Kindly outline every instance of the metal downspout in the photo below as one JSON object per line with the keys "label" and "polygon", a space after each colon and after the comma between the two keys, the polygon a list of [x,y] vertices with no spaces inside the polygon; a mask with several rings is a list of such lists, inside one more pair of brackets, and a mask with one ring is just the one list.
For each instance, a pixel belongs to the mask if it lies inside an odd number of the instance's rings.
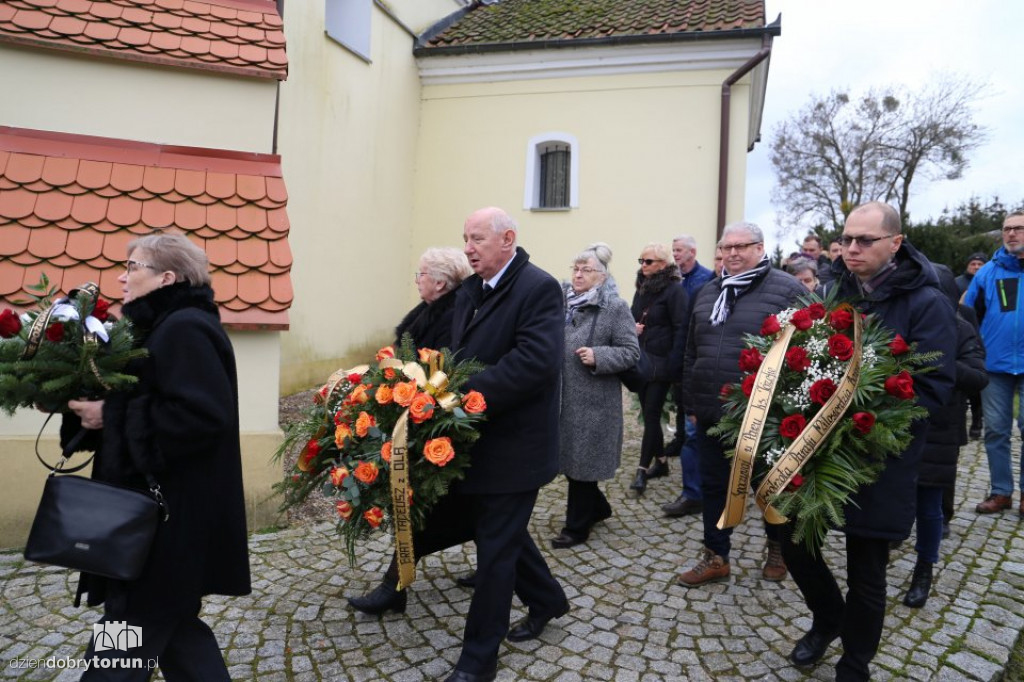
{"label": "metal downspout", "polygon": [[762,48],[753,56],[733,73],[722,83],[721,104],[719,173],[716,241],[721,239],[725,221],[728,181],[729,159],[728,161],[729,145],[731,102],[731,88],[740,79],[771,54],[772,36],[766,32],[762,37]]}

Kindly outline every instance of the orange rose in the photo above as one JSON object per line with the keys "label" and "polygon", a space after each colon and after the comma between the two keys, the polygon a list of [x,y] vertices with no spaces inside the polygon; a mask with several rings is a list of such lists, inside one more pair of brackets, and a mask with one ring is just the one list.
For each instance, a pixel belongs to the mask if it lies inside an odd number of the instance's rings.
{"label": "orange rose", "polygon": [[387,367],[384,371],[384,375],[386,379],[391,380],[395,379],[396,374],[393,368]]}
{"label": "orange rose", "polygon": [[427,441],[424,446],[423,453],[426,460],[438,466],[444,466],[453,459],[455,453],[449,437],[442,437],[433,439]]}
{"label": "orange rose", "polygon": [[388,441],[383,444],[381,450],[381,457],[383,461],[390,463],[392,458],[392,442]]}
{"label": "orange rose", "polygon": [[383,513],[381,509],[375,506],[363,513],[363,517],[372,528],[378,528],[383,520]]}
{"label": "orange rose", "polygon": [[372,388],[372,384],[359,384],[352,389],[345,399],[343,404],[348,405],[353,405],[359,403],[364,403],[368,401],[369,397],[367,393],[368,389]]}
{"label": "orange rose", "polygon": [[354,510],[351,504],[347,501],[343,500],[336,501],[336,509],[338,514],[342,519],[347,520],[351,518]]}
{"label": "orange rose", "polygon": [[410,381],[397,383],[394,387],[393,392],[394,401],[398,404],[404,407],[408,407],[418,392],[416,382],[413,380]]}
{"label": "orange rose", "polygon": [[384,359],[389,358],[395,358],[395,352],[393,346],[387,346],[377,351],[376,355],[376,359],[378,362]]}
{"label": "orange rose", "polygon": [[372,484],[377,478],[379,471],[378,467],[372,462],[363,461],[357,465],[354,472],[354,476],[360,481],[368,485]]}
{"label": "orange rose", "polygon": [[366,436],[370,428],[376,425],[375,418],[364,411],[360,412],[356,420],[355,429],[356,435],[361,438]]}
{"label": "orange rose", "polygon": [[413,422],[418,424],[424,422],[433,415],[435,402],[431,396],[425,393],[418,393],[409,406],[410,416]]}
{"label": "orange rose", "polygon": [[464,396],[462,401],[464,410],[469,413],[474,414],[478,414],[484,412],[487,407],[484,397],[481,393],[475,390],[471,390]]}
{"label": "orange rose", "polygon": [[344,481],[350,474],[349,470],[345,467],[333,467],[330,472],[330,480],[335,487],[341,487]]}
{"label": "orange rose", "polygon": [[385,385],[381,385],[377,390],[375,394],[375,398],[378,404],[383,405],[387,405],[393,401],[393,392],[390,386]]}
{"label": "orange rose", "polygon": [[438,351],[428,348],[421,348],[417,350],[420,363],[429,363],[432,358],[433,357],[438,354]]}
{"label": "orange rose", "polygon": [[338,448],[343,448],[345,439],[353,437],[352,431],[348,424],[344,423],[341,423],[336,426],[335,437],[335,443]]}

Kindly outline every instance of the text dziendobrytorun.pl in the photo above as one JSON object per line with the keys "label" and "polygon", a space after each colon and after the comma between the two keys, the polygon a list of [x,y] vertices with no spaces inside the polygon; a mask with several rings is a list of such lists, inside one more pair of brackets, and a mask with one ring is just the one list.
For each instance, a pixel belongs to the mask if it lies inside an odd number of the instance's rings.
{"label": "text dziendobrytorun.pl", "polygon": [[107,669],[137,669],[154,670],[159,666],[158,659],[144,659],[140,657],[125,657],[111,658],[94,656],[90,658],[80,658],[52,656],[44,659],[14,658],[9,660],[9,668],[18,670],[47,669],[52,670],[102,668]]}

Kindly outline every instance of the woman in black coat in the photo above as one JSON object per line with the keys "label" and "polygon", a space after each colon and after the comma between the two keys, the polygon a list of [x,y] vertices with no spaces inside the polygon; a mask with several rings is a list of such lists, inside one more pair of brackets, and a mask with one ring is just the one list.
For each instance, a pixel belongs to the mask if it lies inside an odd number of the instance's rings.
{"label": "woman in black coat", "polygon": [[631,309],[635,322],[641,351],[646,355],[654,370],[653,378],[640,388],[639,395],[644,425],[639,465],[631,488],[642,495],[649,479],[667,475],[669,470],[664,451],[664,440],[661,423],[663,407],[672,383],[681,379],[689,304],[678,267],[670,257],[668,249],[664,245],[652,243],[645,246],[638,261],[640,265]]}
{"label": "woman in black coat", "polygon": [[[459,249],[445,247],[427,249],[420,259],[415,278],[421,302],[406,315],[396,328],[396,345],[400,344],[403,336],[409,333],[415,348],[429,348],[437,350],[451,347],[452,324],[456,294],[461,284],[472,272],[465,254]],[[408,590],[397,591],[398,577],[397,557],[393,556],[380,584],[368,594],[349,598],[348,602],[355,610],[374,615],[391,610],[403,613],[407,604]],[[419,557],[458,543],[426,527],[414,533],[415,557]],[[443,498],[432,511],[431,518],[443,518],[445,503]],[[429,517],[426,523],[430,526]]]}
{"label": "woman in black coat", "polygon": [[[190,679],[229,680],[214,633],[199,617],[202,597],[209,594],[242,595],[251,592],[239,436],[238,397],[234,352],[218,318],[205,253],[181,234],[157,233],[130,242],[125,273],[120,276],[124,293],[123,315],[133,321],[135,334],[149,354],[128,369],[140,379],[133,390],[109,395],[102,401],[72,400],[61,430],[64,441],[81,427],[92,431],[86,442],[96,450],[93,478],[146,490],[145,473],[157,479],[167,504],[169,518],[161,524],[141,577],[128,583],[82,574],[78,598],[87,593],[89,605],[104,604],[102,623],[121,623],[142,628],[142,645],[124,653],[112,648],[97,652],[94,639],[85,657],[157,659],[167,681]],[[113,679],[114,668],[90,667],[82,680]],[[148,680],[153,671],[139,670],[136,675],[121,670],[117,680]]]}
{"label": "woman in black coat", "polygon": [[[955,389],[948,402],[932,413],[928,432],[919,470],[916,517],[917,533],[916,547],[917,559],[908,591],[903,600],[904,604],[913,608],[924,607],[930,592],[934,565],[938,560],[945,519],[943,511],[943,492],[955,489],[960,447],[969,442],[966,424],[967,396],[982,390],[989,383],[985,365],[985,350],[975,325],[969,322],[961,312],[957,317],[957,344]],[[958,305],[958,293],[952,273],[945,266],[935,265],[941,287],[953,305],[971,314],[974,309]]]}

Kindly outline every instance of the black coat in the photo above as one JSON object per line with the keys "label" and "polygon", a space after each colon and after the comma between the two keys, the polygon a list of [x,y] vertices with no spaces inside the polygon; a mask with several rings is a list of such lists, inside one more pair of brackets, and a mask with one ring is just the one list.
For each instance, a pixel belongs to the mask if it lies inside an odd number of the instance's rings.
{"label": "black coat", "polygon": [[[899,334],[909,343],[917,343],[918,352],[940,351],[943,357],[935,364],[935,370],[914,376],[914,387],[919,403],[933,414],[945,405],[954,388],[956,348],[956,318],[953,306],[938,286],[938,278],[932,265],[910,243],[904,242],[895,256],[897,267],[872,293],[862,297],[855,276],[846,269],[842,259],[837,259],[838,285],[842,296],[850,300],[863,312],[877,314],[888,328]],[[927,435],[928,420],[918,420],[912,428],[914,439],[901,455],[888,458],[885,469],[875,483],[859,490],[844,510],[847,532],[858,536],[891,539],[906,539],[915,519],[918,473]]]}
{"label": "black coat", "polygon": [[711,280],[699,291],[692,307],[685,356],[683,386],[687,412],[693,412],[704,429],[714,424],[722,417],[721,388],[723,384],[736,382],[740,380],[739,356],[746,346],[744,334],[758,334],[765,318],[795,304],[798,297],[805,295],[808,291],[794,276],[772,268],[760,279],[754,281],[749,289],[735,301],[734,307],[724,324],[716,327],[711,325],[710,318],[715,303],[721,292],[721,277]]}
{"label": "black coat", "polygon": [[682,279],[677,265],[673,263],[647,277],[638,272],[635,292],[631,307],[634,321],[644,323],[644,331],[638,338],[641,349],[651,361],[655,368],[657,380],[678,382],[682,372],[682,365],[689,311],[689,298],[681,284]]}
{"label": "black coat", "polygon": [[427,348],[437,350],[451,347],[451,330],[457,289],[453,289],[429,304],[423,300],[406,315],[396,328],[396,345],[400,343],[404,333],[410,333],[415,348]]}
{"label": "black coat", "polygon": [[484,299],[481,278],[475,274],[463,282],[456,299],[451,342],[461,358],[475,358],[486,365],[485,369],[470,379],[465,386],[482,392],[487,404],[486,419],[472,451],[472,464],[465,479],[458,484],[458,492],[472,494],[511,493],[535,490],[552,480],[558,473],[558,428],[561,372],[564,340],[564,304],[560,284],[550,275],[529,262],[529,254],[517,247],[516,255],[494,290]]}
{"label": "black coat", "polygon": [[[160,525],[154,545],[140,579],[127,583],[83,574],[78,593],[88,592],[89,605],[117,599],[130,612],[149,614],[194,609],[200,598],[208,594],[242,595],[251,592],[239,436],[238,395],[233,348],[220,323],[211,288],[174,284],[154,291],[125,305],[122,313],[135,323],[135,332],[150,355],[131,366],[140,381],[132,392],[108,395],[103,406],[104,427],[92,440],[97,447],[93,478],[146,489],[137,462],[150,471],[158,481],[169,508],[170,519]],[[64,426],[74,424],[73,414]],[[64,428],[62,436],[74,429]]]}

